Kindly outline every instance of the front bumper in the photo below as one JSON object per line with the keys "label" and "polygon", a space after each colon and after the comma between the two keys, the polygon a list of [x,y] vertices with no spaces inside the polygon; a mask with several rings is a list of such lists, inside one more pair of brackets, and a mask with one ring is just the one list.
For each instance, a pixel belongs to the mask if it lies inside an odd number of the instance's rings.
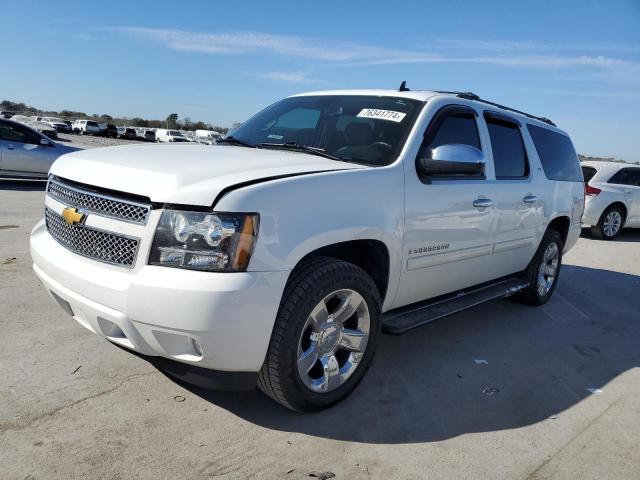
{"label": "front bumper", "polygon": [[34,271],[55,300],[84,327],[114,343],[145,356],[154,356],[207,369],[228,372],[259,372],[265,356],[282,294],[289,272],[210,273],[146,265],[131,270],[104,264],[74,254],[53,240],[42,220],[34,229],[31,236],[31,251]]}

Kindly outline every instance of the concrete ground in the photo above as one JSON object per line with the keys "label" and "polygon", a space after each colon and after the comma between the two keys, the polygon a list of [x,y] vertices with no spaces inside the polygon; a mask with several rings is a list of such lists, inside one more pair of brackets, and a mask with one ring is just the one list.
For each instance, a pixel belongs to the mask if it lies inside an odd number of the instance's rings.
{"label": "concrete ground", "polygon": [[640,478],[640,273],[640,232],[625,232],[617,241],[603,242],[584,236],[566,258],[557,292],[547,305],[535,309],[506,300],[493,302],[431,324],[400,337],[383,336],[371,370],[351,397],[332,409],[314,415],[301,415],[285,410],[257,391],[239,394],[206,391],[176,383],[139,358],[96,337],[69,317],[48,297],[31,270],[28,242],[30,229],[42,214],[43,191],[39,185],[0,183],[0,391],[0,479],[54,479],[87,478],[123,479],[266,478],[302,479],[312,472],[333,472],[338,479],[506,478],[613,479]]}

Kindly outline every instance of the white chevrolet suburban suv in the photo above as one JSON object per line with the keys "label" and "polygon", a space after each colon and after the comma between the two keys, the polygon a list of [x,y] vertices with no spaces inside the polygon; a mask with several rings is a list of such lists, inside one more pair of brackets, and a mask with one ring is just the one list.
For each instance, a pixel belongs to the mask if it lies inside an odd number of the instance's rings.
{"label": "white chevrolet suburban suv", "polygon": [[125,146],[81,151],[63,156],[52,165],[46,192],[44,218],[33,230],[30,241],[35,272],[55,300],[85,328],[152,361],[174,376],[216,388],[250,389],[256,385],[281,404],[298,411],[318,410],[341,400],[355,388],[371,362],[381,330],[396,334],[487,300],[511,296],[533,306],[547,302],[556,287],[563,253],[577,243],[584,204],[584,185],[579,163],[570,139],[551,122],[489,102],[467,93],[406,90],[335,91],[301,94],[281,100],[252,117],[215,146]]}

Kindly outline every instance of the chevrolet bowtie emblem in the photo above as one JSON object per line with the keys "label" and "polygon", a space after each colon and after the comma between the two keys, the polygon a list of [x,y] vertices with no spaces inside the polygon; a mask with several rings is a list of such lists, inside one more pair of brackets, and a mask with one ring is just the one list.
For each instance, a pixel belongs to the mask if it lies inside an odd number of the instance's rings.
{"label": "chevrolet bowtie emblem", "polygon": [[62,216],[67,224],[72,225],[81,224],[85,218],[85,213],[78,212],[77,208],[70,207],[66,207],[62,212]]}

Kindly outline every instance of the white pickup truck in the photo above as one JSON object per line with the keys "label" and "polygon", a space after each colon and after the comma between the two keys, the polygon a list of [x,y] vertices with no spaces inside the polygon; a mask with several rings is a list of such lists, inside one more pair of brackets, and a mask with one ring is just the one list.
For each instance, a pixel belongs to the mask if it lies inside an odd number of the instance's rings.
{"label": "white pickup truck", "polygon": [[55,300],[84,327],[114,343],[154,361],[170,374],[217,388],[251,389],[256,385],[281,404],[298,411],[320,410],[342,399],[354,389],[371,363],[381,330],[396,334],[488,300],[509,296],[535,306],[547,302],[556,287],[563,253],[577,243],[584,204],[584,183],[571,139],[550,121],[485,101],[470,93],[401,90],[332,91],[301,94],[281,100],[252,117],[215,146],[127,146],[81,151],[61,157],[50,170],[43,220],[32,231],[31,248],[35,272]]}

